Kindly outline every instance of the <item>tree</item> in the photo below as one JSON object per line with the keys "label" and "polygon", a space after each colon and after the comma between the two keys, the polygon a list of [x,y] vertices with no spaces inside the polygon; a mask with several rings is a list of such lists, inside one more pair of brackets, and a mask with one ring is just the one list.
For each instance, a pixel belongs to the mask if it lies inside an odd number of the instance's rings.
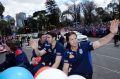
{"label": "tree", "polygon": [[68,8],[67,10],[63,12],[61,16],[61,20],[64,20],[64,16],[68,16],[65,18],[69,19],[67,18],[71,16],[74,24],[79,23],[80,23],[80,17],[81,19],[80,10],[80,2],[79,4],[75,4],[77,3],[75,2],[79,0],[69,0],[74,4],[71,4],[65,3]]}
{"label": "tree", "polygon": [[[34,18],[33,20],[33,17],[28,17],[25,24],[25,28],[28,28],[30,32],[37,32],[38,30],[37,26],[37,22]],[[27,32],[27,29],[26,30]]]}
{"label": "tree", "polygon": [[63,27],[72,26],[74,24],[71,22],[72,21],[66,18],[66,20],[62,22],[61,22]]}
{"label": "tree", "polygon": [[98,22],[105,22],[109,20],[108,18],[110,18],[109,13],[105,11],[102,7],[99,7],[95,9],[96,13],[97,13],[98,19],[96,19],[100,21]]}
{"label": "tree", "polygon": [[21,27],[17,30],[17,34],[25,34],[26,32],[26,31],[25,27]]}
{"label": "tree", "polygon": [[119,14],[118,13],[119,16],[119,20],[120,18],[120,0],[118,0],[119,5],[118,6],[119,10],[118,8]]}
{"label": "tree", "polygon": [[2,19],[3,15],[2,15],[5,9],[5,8],[0,1],[0,16]]}
{"label": "tree", "polygon": [[59,22],[59,18],[61,14],[61,12],[59,8],[55,2],[54,0],[47,0],[46,2],[46,6],[47,10],[45,11],[47,11],[47,15],[49,19],[48,18],[49,24],[51,24],[57,26],[58,26],[60,21]]}
{"label": "tree", "polygon": [[40,11],[34,12],[33,15],[33,19],[35,19],[37,28],[39,29],[37,30],[43,30],[44,28],[44,30],[48,28],[47,24],[48,26],[48,18],[46,10],[42,10]]}
{"label": "tree", "polygon": [[107,7],[108,11],[110,11],[112,18],[112,19],[116,19],[114,18],[118,19],[119,17],[119,4],[115,2],[112,2],[108,4]]}
{"label": "tree", "polygon": [[74,13],[69,11],[70,10],[65,10],[67,11],[63,11],[61,17],[60,16],[61,22],[62,22],[66,20],[67,19],[69,19],[67,18],[71,16],[73,18],[70,20],[74,19]]}
{"label": "tree", "polygon": [[0,28],[1,35],[12,35],[12,32],[11,27],[10,27],[8,22],[4,20],[1,20],[0,22],[0,26],[1,30]]}
{"label": "tree", "polygon": [[38,20],[37,20],[39,28],[41,29],[39,30],[42,30],[46,28],[47,29],[48,20],[48,16],[45,14],[48,13],[44,10],[40,11],[40,13],[38,15]]}
{"label": "tree", "polygon": [[99,7],[95,9],[98,15],[102,15],[104,12],[103,8],[101,7]]}
{"label": "tree", "polygon": [[93,15],[92,11],[95,10],[96,6],[94,3],[95,2],[91,2],[87,1],[88,2],[82,3],[81,4],[82,11],[85,19],[85,24],[92,24],[90,23],[94,22],[94,13]]}

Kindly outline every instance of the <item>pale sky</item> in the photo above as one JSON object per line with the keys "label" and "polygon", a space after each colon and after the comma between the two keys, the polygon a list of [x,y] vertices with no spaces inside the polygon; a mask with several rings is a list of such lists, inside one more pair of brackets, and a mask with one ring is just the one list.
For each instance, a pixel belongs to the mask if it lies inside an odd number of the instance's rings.
{"label": "pale sky", "polygon": [[[46,9],[45,6],[45,4],[46,0],[0,0],[3,5],[5,8],[5,12],[3,14],[4,16],[8,15],[12,15],[11,16],[15,17],[15,14],[20,12],[24,12],[28,15],[32,15],[35,11],[38,11]],[[70,0],[55,0],[62,12],[63,11],[67,9],[67,8],[64,3],[64,2],[68,2],[69,4]],[[96,2],[95,3],[99,6],[105,7],[108,3],[110,3],[111,0],[91,0]],[[78,3],[80,1],[81,3],[82,0],[78,0]]]}

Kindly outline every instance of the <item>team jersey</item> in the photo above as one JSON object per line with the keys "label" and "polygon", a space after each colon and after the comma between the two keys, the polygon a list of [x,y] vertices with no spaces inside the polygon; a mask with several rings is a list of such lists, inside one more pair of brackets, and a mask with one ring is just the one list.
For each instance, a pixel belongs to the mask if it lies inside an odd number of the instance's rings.
{"label": "team jersey", "polygon": [[[44,49],[47,53],[45,55],[42,59],[44,60],[42,61],[46,63],[46,65],[52,66],[55,62],[56,56],[63,56],[64,50],[64,46],[61,44],[57,42],[54,48],[51,47],[53,46],[47,43],[45,45]],[[61,70],[62,65],[62,61],[59,67]]]}
{"label": "team jersey", "polygon": [[91,74],[93,72],[92,68],[92,64],[91,55],[90,51],[93,50],[93,47],[91,42],[87,41],[83,41],[79,43],[78,48],[76,52],[71,50],[72,49],[67,49],[65,53],[64,54],[64,63],[69,63],[69,66],[71,69],[69,73],[69,75],[76,74],[80,75],[83,74]]}
{"label": "team jersey", "polygon": [[21,49],[17,49],[15,52],[16,64],[18,66],[19,66],[23,67],[28,68],[30,64],[29,63],[28,59],[26,55]]}

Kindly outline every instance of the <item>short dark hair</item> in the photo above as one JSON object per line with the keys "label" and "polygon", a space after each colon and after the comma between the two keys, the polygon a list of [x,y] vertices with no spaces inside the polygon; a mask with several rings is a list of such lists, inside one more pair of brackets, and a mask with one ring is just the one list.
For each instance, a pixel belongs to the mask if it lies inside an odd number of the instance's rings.
{"label": "short dark hair", "polygon": [[43,37],[41,36],[46,34],[42,33],[39,33],[38,35],[38,39],[39,38]]}
{"label": "short dark hair", "polygon": [[8,39],[6,42],[6,44],[12,51],[16,51],[18,47],[19,48],[20,48],[19,43],[17,41]]}
{"label": "short dark hair", "polygon": [[47,32],[47,34],[53,37],[57,38],[57,34],[53,32]]}
{"label": "short dark hair", "polygon": [[72,31],[67,33],[66,32],[66,36],[65,34],[67,43],[69,41],[69,37],[72,35],[76,35],[76,37],[77,37],[76,33]]}

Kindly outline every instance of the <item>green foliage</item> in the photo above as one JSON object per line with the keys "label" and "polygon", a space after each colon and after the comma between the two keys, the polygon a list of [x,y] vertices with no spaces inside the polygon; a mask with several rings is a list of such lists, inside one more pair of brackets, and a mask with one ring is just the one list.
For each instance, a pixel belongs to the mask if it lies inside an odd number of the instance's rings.
{"label": "green foliage", "polygon": [[35,29],[36,27],[37,31],[41,31],[42,30],[47,29],[48,19],[49,19],[47,15],[46,16],[47,12],[44,10],[40,10],[42,11],[38,11],[34,13],[33,12],[33,17],[32,17],[34,20],[34,24],[35,22],[33,30],[34,29]]}
{"label": "green foliage", "polygon": [[17,34],[25,34],[25,29],[26,28],[22,27],[17,30]]}
{"label": "green foliage", "polygon": [[57,26],[58,26],[58,25],[60,21],[59,20],[60,14],[61,16],[61,12],[59,8],[54,0],[47,0],[46,3],[47,13],[48,11],[48,16],[49,20],[48,20],[50,24]]}
{"label": "green foliage", "polygon": [[37,22],[34,18],[33,20],[33,17],[29,17],[27,20],[28,25],[26,25],[27,28],[31,29],[31,32],[37,32]]}
{"label": "green foliage", "polygon": [[1,30],[0,28],[1,35],[11,35],[12,33],[12,31],[10,27],[8,22],[4,20],[1,20],[0,22],[0,26]]}
{"label": "green foliage", "polygon": [[3,17],[3,15],[2,15],[5,9],[5,8],[0,1],[0,17]]}

